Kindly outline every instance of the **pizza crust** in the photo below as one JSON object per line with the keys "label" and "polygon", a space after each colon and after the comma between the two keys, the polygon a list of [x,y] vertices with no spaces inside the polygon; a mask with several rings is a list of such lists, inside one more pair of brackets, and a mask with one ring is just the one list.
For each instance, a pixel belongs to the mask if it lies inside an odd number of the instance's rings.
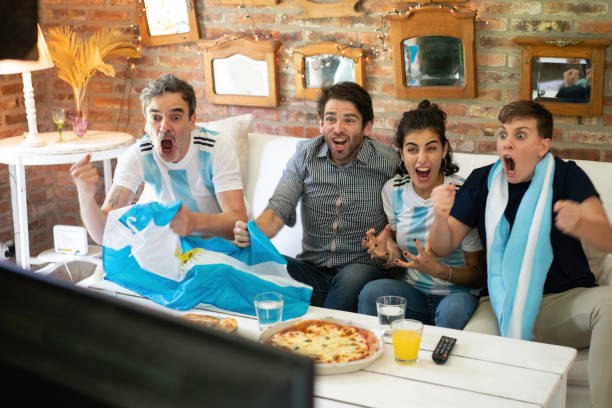
{"label": "pizza crust", "polygon": [[236,319],[232,318],[218,318],[213,316],[191,313],[180,316],[183,318],[191,322],[201,325],[218,329],[229,333],[233,332],[237,330],[237,323]]}

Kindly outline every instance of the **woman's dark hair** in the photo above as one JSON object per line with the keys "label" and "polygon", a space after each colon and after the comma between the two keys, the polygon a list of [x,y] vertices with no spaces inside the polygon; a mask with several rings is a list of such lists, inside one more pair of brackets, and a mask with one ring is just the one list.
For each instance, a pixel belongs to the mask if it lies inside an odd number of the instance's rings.
{"label": "woman's dark hair", "polygon": [[[405,137],[413,131],[418,130],[430,129],[439,136],[441,147],[448,146],[446,155],[443,159],[440,170],[446,175],[450,175],[456,173],[460,168],[453,162],[451,146],[445,134],[445,129],[446,113],[439,108],[437,104],[433,103],[426,99],[421,101],[416,109],[410,111],[404,112],[397,129],[396,134],[396,142],[401,151],[404,143]],[[402,161],[401,171],[405,172]]]}

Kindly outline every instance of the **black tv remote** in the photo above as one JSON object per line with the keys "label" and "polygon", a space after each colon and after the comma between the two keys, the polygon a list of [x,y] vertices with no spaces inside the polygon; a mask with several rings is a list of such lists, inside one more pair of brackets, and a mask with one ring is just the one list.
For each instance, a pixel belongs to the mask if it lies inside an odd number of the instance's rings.
{"label": "black tv remote", "polygon": [[455,338],[445,336],[441,336],[441,337],[432,354],[432,359],[438,364],[442,364],[446,362],[450,353],[456,342]]}

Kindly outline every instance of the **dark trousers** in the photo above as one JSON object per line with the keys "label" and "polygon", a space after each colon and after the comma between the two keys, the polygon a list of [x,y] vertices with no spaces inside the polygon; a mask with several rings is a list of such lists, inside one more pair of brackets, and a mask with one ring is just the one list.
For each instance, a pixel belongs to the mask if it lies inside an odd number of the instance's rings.
{"label": "dark trousers", "polygon": [[364,264],[352,264],[336,269],[316,266],[285,256],[288,263],[287,268],[290,275],[296,280],[314,287],[310,305],[353,312],[357,312],[357,303],[359,293],[368,282],[385,277],[385,272],[373,266]]}

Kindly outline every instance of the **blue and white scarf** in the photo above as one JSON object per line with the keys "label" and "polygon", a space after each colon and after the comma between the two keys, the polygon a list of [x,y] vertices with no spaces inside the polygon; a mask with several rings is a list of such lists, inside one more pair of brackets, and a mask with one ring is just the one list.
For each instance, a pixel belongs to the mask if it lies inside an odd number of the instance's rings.
{"label": "blue and white scarf", "polygon": [[533,328],[539,309],[542,297],[544,284],[553,256],[550,235],[552,219],[552,208],[553,178],[555,166],[552,154],[548,153],[537,165],[532,180],[519,205],[512,230],[504,214],[508,201],[508,184],[501,161],[497,161],[491,169],[488,180],[489,193],[486,201],[485,220],[487,242],[488,288],[492,306],[498,320],[500,332],[502,336],[529,340],[533,339]]}

